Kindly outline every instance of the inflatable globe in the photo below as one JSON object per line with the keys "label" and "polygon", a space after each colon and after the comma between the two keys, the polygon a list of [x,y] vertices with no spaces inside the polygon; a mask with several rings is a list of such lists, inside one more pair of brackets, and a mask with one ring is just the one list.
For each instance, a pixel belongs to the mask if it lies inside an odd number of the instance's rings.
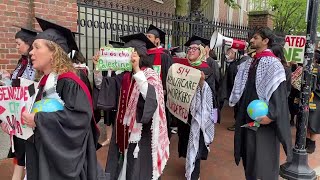
{"label": "inflatable globe", "polygon": [[249,116],[252,120],[257,120],[257,117],[266,116],[268,113],[268,106],[264,101],[260,100],[254,100],[248,105],[247,110],[247,112]]}
{"label": "inflatable globe", "polygon": [[63,110],[63,106],[58,100],[54,99],[49,99],[49,98],[47,99],[43,99],[34,103],[32,110],[33,113],[42,112],[54,112],[59,110]]}

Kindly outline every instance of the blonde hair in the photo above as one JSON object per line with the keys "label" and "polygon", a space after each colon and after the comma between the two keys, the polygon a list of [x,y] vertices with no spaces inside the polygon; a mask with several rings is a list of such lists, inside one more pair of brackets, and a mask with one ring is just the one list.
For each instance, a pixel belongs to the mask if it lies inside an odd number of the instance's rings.
{"label": "blonde hair", "polygon": [[73,65],[71,60],[68,56],[66,52],[57,44],[54,42],[47,40],[46,39],[45,43],[50,51],[54,52],[53,53],[52,57],[53,59],[52,71],[58,74],[60,74],[68,72],[72,72],[76,73],[76,70]]}

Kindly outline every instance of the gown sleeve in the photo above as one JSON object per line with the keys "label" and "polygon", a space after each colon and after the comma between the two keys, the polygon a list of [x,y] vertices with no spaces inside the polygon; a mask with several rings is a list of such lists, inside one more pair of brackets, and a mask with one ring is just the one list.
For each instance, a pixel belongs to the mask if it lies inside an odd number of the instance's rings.
{"label": "gown sleeve", "polygon": [[39,112],[35,114],[36,131],[40,139],[35,139],[35,141],[41,141],[42,147],[46,157],[50,160],[49,164],[56,168],[57,171],[68,176],[73,177],[80,173],[81,170],[86,159],[87,142],[94,142],[88,138],[92,138],[91,132],[91,127],[92,109],[86,94],[77,83],[69,79],[62,79],[58,81],[57,87],[57,91],[61,97],[65,104],[64,109],[54,112]]}
{"label": "gown sleeve", "polygon": [[97,108],[101,109],[102,110],[108,111],[113,109],[117,109],[118,100],[121,84],[122,79],[123,77],[123,73],[112,77],[102,77],[102,81],[101,84],[97,101]]}
{"label": "gown sleeve", "polygon": [[[275,121],[271,123],[276,123],[276,131],[278,138],[282,144],[285,152],[287,156],[287,161],[291,161],[292,157],[292,151],[291,132],[289,120],[289,112],[287,98],[287,83],[288,82],[284,81],[279,86],[273,93],[269,101],[269,112],[267,116],[272,120]],[[284,99],[286,102],[285,104],[283,101]]]}
{"label": "gown sleeve", "polygon": [[168,73],[168,71],[170,67],[173,63],[173,61],[171,57],[167,54],[165,54],[165,53],[161,55],[162,65],[162,79],[163,89],[166,90],[166,80]]}
{"label": "gown sleeve", "polygon": [[152,118],[158,106],[157,98],[154,86],[148,83],[148,82],[145,76],[142,71],[140,71],[134,75],[134,77],[138,85],[139,91],[140,89],[140,95],[138,100],[137,109],[137,116],[136,118],[138,123],[140,123],[147,124]]}

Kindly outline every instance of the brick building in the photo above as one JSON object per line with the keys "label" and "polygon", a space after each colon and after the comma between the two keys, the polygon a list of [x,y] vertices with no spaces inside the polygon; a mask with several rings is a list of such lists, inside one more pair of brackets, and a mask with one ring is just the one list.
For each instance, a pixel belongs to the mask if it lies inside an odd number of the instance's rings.
{"label": "brick building", "polygon": [[77,30],[77,5],[76,0],[32,0],[34,1],[26,0],[2,0],[0,6],[0,48],[0,69],[5,69],[11,71],[16,67],[17,62],[20,57],[17,52],[16,45],[14,37],[16,32],[20,30],[12,25],[16,25],[26,27],[39,29],[39,27],[36,23],[35,16],[44,18],[53,21],[70,28],[73,30]]}
{"label": "brick building", "polygon": [[[92,15],[100,8],[88,8],[78,7],[78,3],[82,0],[15,0],[2,0],[0,6],[0,50],[0,69],[4,69],[11,72],[15,67],[20,56],[18,55],[14,37],[16,32],[20,30],[12,25],[15,25],[32,28],[40,29],[34,17],[40,17],[57,23],[64,26],[68,27],[73,31],[85,31],[77,24],[77,20],[85,16],[80,12],[85,12]],[[134,1],[130,0],[123,0],[101,1],[93,0],[95,1],[87,1],[95,4],[95,6],[100,3],[113,3],[113,7],[117,4],[125,6],[130,6],[147,10],[150,11],[174,14],[175,8],[175,0],[138,0]],[[85,53],[90,52],[87,56],[89,57],[93,54],[94,48],[90,43],[93,42],[89,32],[93,33],[99,30],[86,29],[87,33],[86,40],[81,42],[82,50],[85,50]],[[106,17],[112,16],[110,12],[105,11],[106,13]],[[89,18],[97,18],[95,14]],[[119,34],[117,34],[118,39]],[[101,13],[102,11],[100,7]],[[119,21],[118,17],[117,21]]]}

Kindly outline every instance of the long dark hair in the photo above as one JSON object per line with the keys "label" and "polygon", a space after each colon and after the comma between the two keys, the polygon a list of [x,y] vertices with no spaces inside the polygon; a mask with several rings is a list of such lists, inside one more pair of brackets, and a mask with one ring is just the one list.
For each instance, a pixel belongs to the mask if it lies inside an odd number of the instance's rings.
{"label": "long dark hair", "polygon": [[275,56],[279,58],[280,59],[282,64],[284,64],[282,65],[286,67],[288,66],[287,63],[286,59],[284,55],[284,47],[279,44],[273,44],[271,47],[271,49]]}

